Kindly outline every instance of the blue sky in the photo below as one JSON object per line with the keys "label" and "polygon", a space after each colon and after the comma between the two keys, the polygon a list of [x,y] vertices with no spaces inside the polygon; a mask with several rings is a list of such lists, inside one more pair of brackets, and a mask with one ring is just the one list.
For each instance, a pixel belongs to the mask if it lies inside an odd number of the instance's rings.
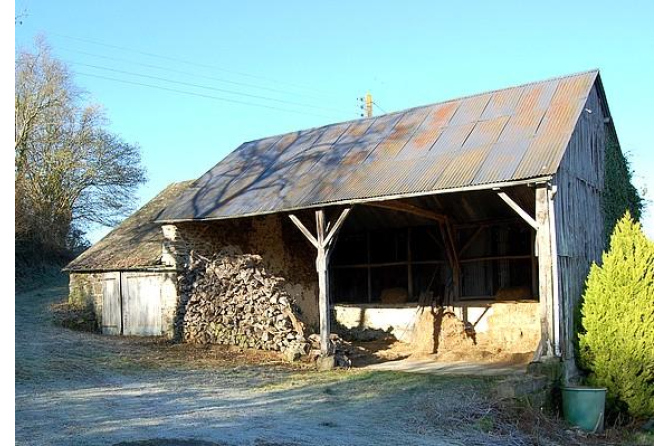
{"label": "blue sky", "polygon": [[[139,189],[138,205],[143,204],[171,182],[197,178],[242,142],[266,136],[356,118],[361,112],[357,98],[370,91],[376,103],[376,114],[599,67],[618,135],[635,171],[635,184],[654,199],[654,6],[652,2],[582,1],[542,2],[280,2],[52,1],[20,0],[15,3],[16,14],[26,13],[15,29],[15,47],[31,48],[35,35],[44,34],[55,55],[70,65],[77,84],[90,92],[92,100],[106,107],[111,130],[127,141],[139,144],[150,181]],[[653,202],[643,224],[652,236]],[[107,230],[93,230],[90,235],[94,241]]]}

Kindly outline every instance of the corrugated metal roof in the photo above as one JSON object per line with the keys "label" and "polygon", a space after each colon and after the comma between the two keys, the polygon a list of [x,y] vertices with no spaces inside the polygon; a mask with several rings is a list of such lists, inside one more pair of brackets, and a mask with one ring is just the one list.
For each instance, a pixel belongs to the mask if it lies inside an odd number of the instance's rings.
{"label": "corrugated metal roof", "polygon": [[165,211],[160,221],[169,221],[230,218],[286,211],[338,203],[348,203],[367,199],[419,194],[544,177],[555,173],[586,99],[598,76],[598,70],[586,72],[462,98],[385,115],[275,136],[243,144],[199,179]]}

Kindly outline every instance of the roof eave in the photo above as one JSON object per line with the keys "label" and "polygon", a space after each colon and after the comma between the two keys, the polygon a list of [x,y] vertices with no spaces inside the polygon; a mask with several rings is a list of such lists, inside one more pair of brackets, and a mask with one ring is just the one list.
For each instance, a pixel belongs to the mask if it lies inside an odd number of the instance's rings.
{"label": "roof eave", "polygon": [[550,182],[554,175],[555,173],[532,178],[474,185],[444,189],[382,196],[323,202],[311,205],[292,208],[287,208],[269,211],[236,215],[220,217],[218,217],[171,219],[155,220],[155,223],[166,224],[226,220],[242,218],[247,218],[274,214],[294,212],[302,210],[317,209],[332,206],[347,206],[393,200],[420,197],[441,194],[464,192],[511,187],[522,185],[529,185]]}

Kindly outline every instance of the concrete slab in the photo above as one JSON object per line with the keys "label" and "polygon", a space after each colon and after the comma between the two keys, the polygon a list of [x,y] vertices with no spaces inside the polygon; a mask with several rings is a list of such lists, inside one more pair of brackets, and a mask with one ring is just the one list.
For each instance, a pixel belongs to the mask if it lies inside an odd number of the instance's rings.
{"label": "concrete slab", "polygon": [[501,363],[481,362],[459,361],[437,361],[428,359],[424,360],[420,360],[404,359],[405,360],[390,361],[374,364],[364,367],[364,369],[374,370],[397,371],[438,374],[443,375],[497,376],[520,375],[525,375],[527,364],[519,363]]}

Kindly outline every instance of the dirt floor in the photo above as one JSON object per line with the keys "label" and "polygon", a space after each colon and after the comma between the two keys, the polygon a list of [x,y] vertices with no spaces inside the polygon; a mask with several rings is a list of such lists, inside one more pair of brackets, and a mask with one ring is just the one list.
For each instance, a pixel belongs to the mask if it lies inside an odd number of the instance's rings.
{"label": "dirt floor", "polygon": [[585,440],[544,416],[530,416],[527,410],[514,415],[491,398],[491,390],[497,382],[495,377],[447,376],[362,369],[315,372],[309,364],[286,364],[279,356],[262,352],[244,353],[228,348],[175,345],[159,339],[111,337],[73,331],[52,324],[50,304],[64,300],[68,288],[63,282],[28,293],[15,294],[15,445],[38,445],[214,446],[219,445],[293,446],[320,445],[496,445],[583,444]]}

